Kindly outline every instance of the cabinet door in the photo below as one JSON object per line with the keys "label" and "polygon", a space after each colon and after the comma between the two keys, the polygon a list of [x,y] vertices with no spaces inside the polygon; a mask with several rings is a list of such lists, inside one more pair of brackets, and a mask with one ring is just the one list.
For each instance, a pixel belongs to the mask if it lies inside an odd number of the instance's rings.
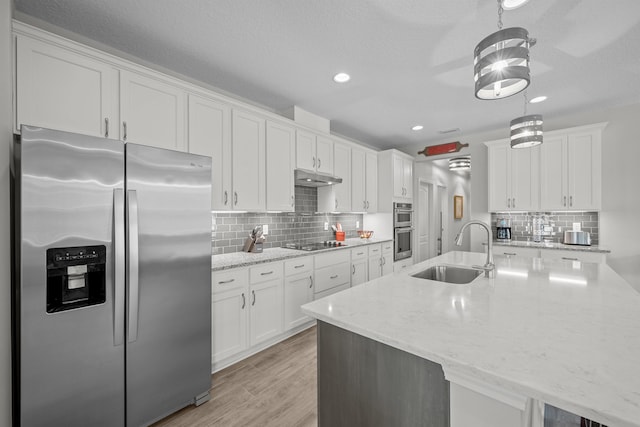
{"label": "cabinet door", "polygon": [[402,157],[395,155],[392,156],[393,166],[393,196],[399,198],[405,197],[404,196],[405,189],[404,184],[404,160]]}
{"label": "cabinet door", "polygon": [[118,139],[117,80],[117,70],[103,63],[77,53],[18,35],[16,58],[16,131],[20,130],[20,124],[37,126],[95,136],[107,136]]}
{"label": "cabinet door", "polygon": [[559,137],[545,137],[544,142],[540,147],[540,153],[541,157],[540,166],[540,175],[541,195],[540,208],[543,210],[567,209],[566,182],[567,153],[566,150],[566,137],[561,136]]}
{"label": "cabinet door", "polygon": [[510,169],[511,195],[510,208],[517,210],[539,210],[539,205],[540,184],[538,179],[539,169],[539,147],[523,149],[511,149],[509,146],[511,160],[509,165]]}
{"label": "cabinet door", "polygon": [[351,194],[351,147],[336,143],[334,147],[334,171],[335,175],[343,180],[340,184],[333,185],[335,201],[335,211],[344,212],[348,212],[352,211]]}
{"label": "cabinet door", "polygon": [[247,312],[249,305],[249,301],[246,287],[242,287],[219,293],[213,294],[212,299],[212,362],[214,363],[239,353],[247,348]]}
{"label": "cabinet door", "polygon": [[489,209],[491,212],[509,210],[510,206],[510,197],[508,185],[509,180],[508,169],[509,159],[510,161],[509,152],[510,148],[508,144],[490,146],[488,150],[489,161],[488,162],[488,177]]}
{"label": "cabinet door", "polygon": [[279,279],[271,280],[255,285],[250,286],[251,291],[250,300],[250,345],[253,346],[269,339],[281,333],[283,329],[283,291],[282,293],[283,282],[281,278]]}
{"label": "cabinet door", "polygon": [[293,128],[269,121],[267,122],[266,137],[266,210],[281,211],[293,212],[295,207],[294,198],[294,182],[293,171],[295,167],[294,161],[295,145],[295,132]]}
{"label": "cabinet door", "polygon": [[372,280],[381,277],[382,258],[379,256],[374,257],[370,257],[368,261],[368,280]]}
{"label": "cabinet door", "polygon": [[352,266],[351,287],[356,286],[366,282],[367,280],[367,272],[368,274],[367,268],[368,262],[367,264],[367,259],[352,262]]}
{"label": "cabinet door", "polygon": [[319,172],[331,175],[334,173],[334,144],[332,140],[326,137],[322,136],[316,136],[316,170]]}
{"label": "cabinet door", "polygon": [[593,133],[583,133],[581,134],[569,134],[567,140],[567,157],[568,161],[567,174],[567,185],[568,209],[588,209],[599,210],[601,207],[600,197],[601,173],[600,142],[598,136]]}
{"label": "cabinet door", "polygon": [[156,79],[127,71],[121,71],[120,78],[120,113],[122,124],[122,131],[121,136],[123,140],[145,145],[174,150],[184,150],[184,117],[185,92],[181,89]]}
{"label": "cabinet door", "polygon": [[311,319],[302,313],[300,307],[313,300],[313,289],[312,272],[307,272],[309,273],[286,277],[284,283],[284,330],[286,331],[303,324]]}
{"label": "cabinet door", "polygon": [[405,189],[404,193],[404,197],[409,199],[413,197],[412,191],[413,185],[413,160],[403,159],[403,175],[404,189]]}
{"label": "cabinet door", "polygon": [[233,110],[232,115],[232,185],[233,189],[232,202],[234,210],[238,210],[258,212],[265,211],[265,120],[250,113],[239,110]]}
{"label": "cabinet door", "polygon": [[374,213],[378,211],[377,181],[378,177],[377,168],[377,155],[374,153],[366,153],[365,189],[367,205],[366,211],[370,213]]}
{"label": "cabinet door", "polygon": [[356,212],[361,212],[365,211],[366,205],[365,196],[366,198],[365,189],[365,151],[352,148],[351,175],[352,180],[351,184],[352,194],[352,210]]}
{"label": "cabinet door", "polygon": [[382,270],[381,272],[382,276],[388,275],[393,273],[393,254],[391,253],[384,253],[382,257]]}
{"label": "cabinet door", "polygon": [[296,168],[314,172],[316,168],[316,136],[312,133],[300,130],[296,130]]}
{"label": "cabinet door", "polygon": [[231,110],[229,106],[217,101],[189,94],[188,113],[188,151],[195,154],[206,155],[212,157],[212,210],[227,210],[231,208]]}

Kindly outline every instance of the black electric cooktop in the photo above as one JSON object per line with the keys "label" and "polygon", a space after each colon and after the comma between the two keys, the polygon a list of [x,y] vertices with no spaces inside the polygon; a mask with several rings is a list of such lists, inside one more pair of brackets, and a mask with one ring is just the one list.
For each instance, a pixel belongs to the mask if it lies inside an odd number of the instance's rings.
{"label": "black electric cooktop", "polygon": [[334,241],[325,241],[321,242],[313,242],[309,243],[295,242],[288,242],[283,245],[284,248],[300,250],[307,251],[312,251],[326,249],[334,247],[342,247],[347,246],[344,242]]}

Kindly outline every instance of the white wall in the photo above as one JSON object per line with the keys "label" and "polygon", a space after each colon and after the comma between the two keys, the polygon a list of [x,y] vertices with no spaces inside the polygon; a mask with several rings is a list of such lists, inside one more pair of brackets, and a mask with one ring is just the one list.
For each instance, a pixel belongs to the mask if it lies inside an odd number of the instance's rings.
{"label": "white wall", "polygon": [[11,378],[10,309],[10,259],[10,198],[9,194],[10,182],[10,146],[12,139],[12,126],[11,49],[10,21],[12,14],[12,2],[8,0],[0,0],[0,145],[0,425],[5,426],[11,425]]}
{"label": "white wall", "polygon": [[[640,216],[640,198],[637,185],[640,180],[640,167],[636,164],[640,158],[640,137],[638,133],[638,122],[640,118],[640,104],[553,117],[544,116],[544,103],[537,107],[544,117],[544,130],[549,131],[601,122],[609,122],[603,133],[602,158],[602,202],[603,208],[600,214],[600,246],[612,250],[607,259],[608,264],[636,289],[640,292],[640,225],[637,220]],[[487,222],[491,220],[488,211],[488,192],[487,149],[481,142],[509,137],[506,123],[505,128],[483,133],[456,136],[443,142],[450,142],[456,139],[471,145],[458,154],[471,154],[472,161],[471,198],[471,218]],[[472,245],[471,250],[481,252],[484,237],[480,228],[475,228],[472,233]],[[403,152],[414,153],[423,149],[425,144],[412,146],[400,147]]]}

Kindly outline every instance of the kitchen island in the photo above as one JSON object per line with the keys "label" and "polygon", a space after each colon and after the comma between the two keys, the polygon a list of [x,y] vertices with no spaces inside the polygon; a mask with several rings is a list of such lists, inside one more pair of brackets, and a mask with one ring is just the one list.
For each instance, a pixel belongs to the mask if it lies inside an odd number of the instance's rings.
{"label": "kitchen island", "polygon": [[[521,405],[522,425],[542,425],[541,419],[530,414],[547,403],[609,426],[640,426],[640,295],[605,264],[534,258],[511,258],[496,256],[496,275],[491,279],[481,276],[464,286],[411,277],[411,275],[437,264],[467,266],[484,264],[485,254],[450,252],[414,266],[400,273],[378,279],[305,305],[303,311],[319,320],[319,331],[337,329],[374,341],[441,366],[445,377],[451,384],[451,414],[453,427],[459,403],[454,402],[454,387],[459,385],[503,402],[513,401],[513,408]],[[319,394],[319,422],[322,427],[323,401]],[[323,343],[319,338],[319,368]],[[319,392],[324,380],[319,371]]]}

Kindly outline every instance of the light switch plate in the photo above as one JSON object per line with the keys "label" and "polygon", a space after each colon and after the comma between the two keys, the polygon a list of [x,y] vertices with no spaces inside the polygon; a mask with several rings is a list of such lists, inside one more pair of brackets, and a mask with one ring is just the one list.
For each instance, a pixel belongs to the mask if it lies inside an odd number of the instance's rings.
{"label": "light switch plate", "polygon": [[358,219],[356,222],[356,228],[357,230],[360,226],[360,223]]}
{"label": "light switch plate", "polygon": [[328,231],[329,225],[329,223],[328,222],[324,222],[324,230],[327,231]]}
{"label": "light switch plate", "polygon": [[269,233],[269,228],[268,224],[266,224],[262,226],[263,235],[268,235]]}

